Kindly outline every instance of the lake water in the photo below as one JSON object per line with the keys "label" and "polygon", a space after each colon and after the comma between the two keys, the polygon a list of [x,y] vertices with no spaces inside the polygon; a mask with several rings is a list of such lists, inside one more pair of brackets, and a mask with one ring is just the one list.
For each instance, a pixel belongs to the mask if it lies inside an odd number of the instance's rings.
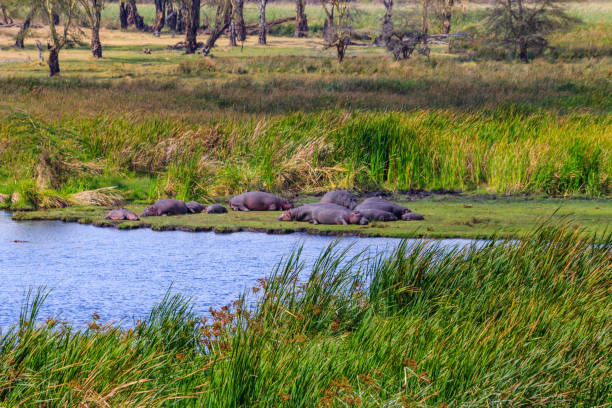
{"label": "lake water", "polygon": [[[18,321],[19,313],[28,288],[44,286],[52,290],[42,310],[41,318],[54,317],[70,321],[75,327],[82,327],[97,312],[104,322],[119,321],[130,326],[135,319],[145,317],[154,305],[162,299],[168,288],[192,298],[196,311],[204,315],[209,307],[218,307],[233,301],[246,289],[254,286],[259,278],[268,276],[281,257],[288,254],[297,245],[303,245],[303,260],[309,265],[335,238],[302,234],[276,235],[243,232],[230,234],[194,233],[175,231],[156,232],[148,229],[126,231],[55,221],[13,222],[7,212],[0,212],[0,328],[5,329]],[[379,238],[343,238],[339,246],[354,245],[352,252],[368,249],[373,252],[390,250],[399,243],[399,239]],[[443,240],[442,244],[454,247],[469,245],[471,240]]]}

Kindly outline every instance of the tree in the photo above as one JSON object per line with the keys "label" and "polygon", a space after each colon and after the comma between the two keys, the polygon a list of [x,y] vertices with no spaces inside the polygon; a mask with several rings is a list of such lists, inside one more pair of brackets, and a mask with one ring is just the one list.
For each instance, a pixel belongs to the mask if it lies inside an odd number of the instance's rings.
{"label": "tree", "polygon": [[166,0],[155,0],[155,10],[156,8],[155,21],[153,27],[153,32],[158,35],[164,27],[166,18]]}
{"label": "tree", "polygon": [[232,17],[234,28],[235,33],[238,41],[243,42],[246,40],[246,28],[243,11],[244,5],[244,0],[232,0],[232,5],[233,13]]}
{"label": "tree", "polygon": [[37,10],[37,4],[35,0],[29,3],[29,8],[27,12],[23,23],[20,28],[19,32],[17,33],[16,40],[14,46],[17,48],[24,49],[24,41],[27,34],[31,25],[32,20],[36,14]]}
{"label": "tree", "polygon": [[346,50],[351,42],[352,27],[350,23],[351,17],[348,0],[321,0],[321,4],[327,17],[325,22],[324,33],[325,48],[336,48],[338,62],[342,62],[344,58]]}
{"label": "tree", "polygon": [[125,0],[120,0],[119,11],[119,16],[121,29],[125,30],[126,29],[128,28],[127,6],[126,5]]}
{"label": "tree", "polygon": [[229,26],[231,22],[232,18],[232,7],[231,0],[222,0],[217,6],[214,25],[211,31],[208,39],[205,45],[203,50],[203,54],[207,55],[214,46],[217,40],[221,35]]}
{"label": "tree", "polygon": [[127,21],[128,25],[134,25],[137,29],[141,31],[145,29],[145,26],[143,17],[139,15],[136,4],[135,0],[129,0],[126,7],[127,13]]}
{"label": "tree", "polygon": [[200,17],[200,0],[187,0],[187,7],[188,11],[187,15],[186,34],[186,42],[185,51],[188,55],[196,52],[197,46],[197,32],[199,27]]}
{"label": "tree", "polygon": [[266,18],[266,10],[267,0],[259,0],[259,24],[258,43],[261,45],[267,45]]}
{"label": "tree", "polygon": [[385,8],[385,14],[383,18],[380,39],[384,45],[393,32],[392,9],[393,11],[393,0],[382,0]]}
{"label": "tree", "polygon": [[[79,32],[75,24],[78,17],[79,8],[78,5],[78,0],[36,0],[40,9],[48,21],[50,38],[51,43],[49,47],[48,65],[50,70],[49,75],[54,76],[60,74],[59,57],[59,53],[69,40],[74,39]],[[60,33],[55,23],[54,15],[61,16],[63,23],[63,29]]]}
{"label": "tree", "polygon": [[296,18],[295,37],[306,37],[308,32],[308,26],[307,17],[305,11],[305,0],[296,0]]}
{"label": "tree", "polygon": [[2,2],[0,2],[0,10],[2,11],[2,15],[4,23],[4,24],[8,25],[13,23],[13,19],[11,18],[7,12],[6,7],[6,5]]}
{"label": "tree", "polygon": [[495,39],[505,46],[514,48],[514,52],[518,55],[521,61],[527,63],[529,59],[529,50],[534,48],[541,51],[548,46],[547,35],[557,30],[569,27],[579,20],[567,15],[561,7],[567,0],[496,0],[496,6],[489,11],[487,22],[487,26]]}
{"label": "tree", "polygon": [[454,0],[442,0],[443,4],[442,9],[442,34],[449,34],[451,29],[452,8],[454,5]]}
{"label": "tree", "polygon": [[103,6],[103,0],[79,0],[90,24],[91,28],[91,39],[90,46],[92,54],[94,58],[102,58],[102,47],[99,34],[101,22],[101,13]]}

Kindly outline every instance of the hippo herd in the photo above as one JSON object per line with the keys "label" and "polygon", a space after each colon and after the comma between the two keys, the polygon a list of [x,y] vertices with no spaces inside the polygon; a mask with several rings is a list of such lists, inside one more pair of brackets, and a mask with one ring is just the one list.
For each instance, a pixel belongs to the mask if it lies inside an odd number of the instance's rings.
{"label": "hippo herd", "polygon": [[[424,220],[422,215],[412,212],[408,208],[400,206],[381,197],[373,197],[367,198],[360,203],[356,196],[345,190],[337,190],[326,193],[318,203],[307,204],[295,207],[291,202],[284,198],[265,192],[257,191],[240,194],[230,199],[229,206],[234,211],[284,211],[277,219],[283,221],[296,221],[309,222],[315,224],[332,224],[345,225],[350,224],[365,225],[371,221]],[[144,210],[140,217],[155,216],[167,216],[200,213],[216,214],[227,212],[227,208],[221,204],[204,205],[195,201],[185,202],[174,199],[162,199]],[[111,210],[105,218],[113,220],[139,220],[138,215],[123,208]]]}

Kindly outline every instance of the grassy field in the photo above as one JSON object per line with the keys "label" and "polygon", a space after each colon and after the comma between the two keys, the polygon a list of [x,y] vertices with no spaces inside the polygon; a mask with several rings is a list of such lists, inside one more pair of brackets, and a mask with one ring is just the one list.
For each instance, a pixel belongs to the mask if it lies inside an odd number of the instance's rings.
{"label": "grassy field", "polygon": [[[489,238],[494,235],[507,238],[518,238],[532,231],[543,223],[569,220],[583,228],[586,233],[604,237],[612,231],[612,200],[585,200],[498,198],[436,196],[411,202],[396,196],[396,201],[425,216],[425,221],[374,222],[367,225],[316,225],[294,222],[281,222],[276,219],[281,212],[232,212],[225,214],[202,214],[166,217],[148,217],[138,221],[112,221],[103,219],[109,209],[95,206],[76,206],[65,209],[54,209],[43,211],[16,212],[12,218],[19,221],[38,220],[57,220],[124,229],[151,228],[155,230],[214,231],[220,233],[243,231],[256,231],[281,234],[299,232],[327,235],[357,235],[361,236],[411,238],[417,237],[440,238]],[[139,214],[143,211],[145,205],[128,205],[127,208]],[[302,197],[295,202],[302,203],[317,201],[315,197]]]}
{"label": "grassy field", "polygon": [[[287,258],[249,295],[228,307],[214,310],[204,319],[192,310],[187,300],[170,295],[131,329],[104,324],[104,317],[94,315],[86,330],[38,313],[45,292],[32,293],[26,300],[19,323],[0,337],[0,403],[9,406],[53,406],[342,407],[567,406],[602,407],[610,404],[610,359],[612,310],[609,286],[612,275],[610,256],[611,236],[598,246],[578,231],[561,227],[545,227],[524,236],[522,241],[507,241],[449,254],[431,244],[413,248],[399,247],[393,254],[366,259],[363,255],[352,258],[330,246],[309,271],[305,270],[298,252]],[[307,272],[310,277],[303,283],[298,277]]]}

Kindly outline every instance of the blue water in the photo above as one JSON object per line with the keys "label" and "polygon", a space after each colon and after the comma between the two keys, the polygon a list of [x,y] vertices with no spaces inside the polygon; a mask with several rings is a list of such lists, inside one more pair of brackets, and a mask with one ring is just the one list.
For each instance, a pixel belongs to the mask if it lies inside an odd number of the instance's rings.
{"label": "blue water", "polygon": [[[288,254],[297,245],[303,245],[303,259],[308,265],[333,241],[333,237],[310,236],[305,234],[273,235],[243,232],[230,234],[194,233],[175,231],[157,232],[147,229],[127,231],[54,221],[13,222],[8,213],[0,212],[0,328],[6,329],[16,323],[28,288],[47,287],[51,292],[41,312],[41,318],[53,317],[68,321],[77,327],[82,327],[97,312],[103,321],[131,325],[135,319],[145,317],[154,305],[160,301],[171,284],[173,291],[191,297],[196,311],[204,315],[209,307],[218,307],[233,301],[246,289],[256,285],[258,278],[268,276],[281,257]],[[399,243],[398,239],[378,238],[344,238],[339,246],[353,245],[352,253],[367,249],[372,252],[389,250]],[[450,246],[465,246],[472,242],[468,240],[443,240],[442,244]]]}

